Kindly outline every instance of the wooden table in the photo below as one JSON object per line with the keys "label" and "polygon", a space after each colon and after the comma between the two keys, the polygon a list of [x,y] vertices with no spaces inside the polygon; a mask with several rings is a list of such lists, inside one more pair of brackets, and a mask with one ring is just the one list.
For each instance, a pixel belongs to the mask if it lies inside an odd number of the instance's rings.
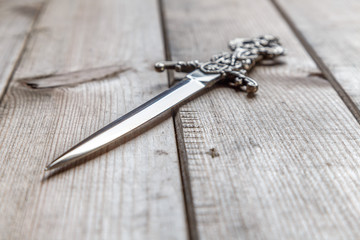
{"label": "wooden table", "polygon": [[[314,0],[196,0],[154,0],[2,0],[0,6],[0,239],[281,239],[360,239],[360,27],[360,1]],[[245,94],[223,86],[219,86],[182,107],[170,118],[145,133],[86,162],[81,162],[74,167],[51,173],[44,173],[45,165],[80,140],[167,88],[175,78],[153,72],[153,62],[164,60],[207,60],[212,54],[226,50],[228,40],[238,37],[252,37],[265,33],[279,36],[289,53],[275,66],[259,66],[249,75],[260,83],[260,89],[256,97],[248,98]]]}

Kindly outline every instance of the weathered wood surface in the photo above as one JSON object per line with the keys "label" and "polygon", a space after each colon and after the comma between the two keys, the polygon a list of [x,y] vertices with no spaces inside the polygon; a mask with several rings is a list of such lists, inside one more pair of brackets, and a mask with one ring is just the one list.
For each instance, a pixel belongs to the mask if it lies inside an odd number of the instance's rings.
{"label": "weathered wood surface", "polygon": [[360,61],[359,57],[360,53],[360,17],[359,13],[360,9],[360,1],[356,0],[337,1],[337,0],[316,1],[308,0],[301,1],[293,0],[274,0],[280,10],[308,48],[310,53],[321,69],[351,110],[360,123]]}
{"label": "weathered wood surface", "polygon": [[35,21],[42,6],[42,1],[38,0],[14,0],[10,1],[0,1],[0,17],[1,15],[0,24],[0,71],[0,99],[1,99],[10,80],[16,68],[16,65],[19,61],[21,57],[34,21]]}
{"label": "weathered wood surface", "polygon": [[[190,239],[360,239],[359,171],[360,159],[360,126],[347,107],[358,104],[357,65],[357,26],[343,24],[358,18],[356,14],[357,2],[349,0],[347,7],[330,0],[321,8],[325,1],[275,1],[261,0],[257,1],[211,0],[191,1],[164,0],[159,10],[158,1],[122,1],[51,0],[47,2],[29,1],[0,1],[0,51],[4,54],[0,61],[0,95],[11,80],[0,106],[0,239],[186,239],[189,231]],[[101,127],[167,88],[166,75],[153,73],[152,64],[164,58],[160,9],[168,44],[166,55],[174,60],[207,59],[213,54],[225,50],[229,39],[270,33],[279,36],[289,53],[274,66],[258,66],[250,75],[260,82],[260,92],[252,98],[223,86],[218,87],[182,107],[175,117],[175,130],[171,119],[126,143],[75,167],[49,175],[42,172],[45,165],[71,146]],[[180,169],[183,176],[183,190],[181,184]],[[329,22],[319,21],[322,16]],[[358,109],[351,112],[356,116]]]}
{"label": "weathered wood surface", "polygon": [[255,1],[250,0],[236,1],[229,0],[179,1],[164,1],[165,23],[172,60],[196,59],[207,60],[215,52],[226,49],[228,39],[269,33],[279,36],[289,53],[282,60],[282,65],[257,67],[250,75],[261,83],[259,93],[253,98],[247,98],[244,94],[225,87],[219,87],[182,107],[175,118],[185,185],[191,186],[191,198],[187,198],[189,206],[193,205],[193,209],[188,209],[190,221],[197,225],[190,228],[192,237],[203,239],[359,239],[360,199],[359,183],[360,177],[358,170],[360,163],[360,130],[359,125],[329,82],[321,77],[321,73],[284,20],[270,1],[263,0]]}
{"label": "weathered wood surface", "polygon": [[[43,170],[46,164],[80,140],[168,87],[166,75],[159,75],[152,70],[153,63],[164,58],[164,53],[157,1],[120,1],[54,0],[49,2],[36,23],[24,55],[1,105],[0,136],[0,239],[186,239],[187,233],[180,174],[172,118],[127,143],[86,163],[48,177]],[[18,80],[25,79],[34,81],[40,77],[42,84],[48,78],[63,76],[66,83],[73,77],[71,73],[86,83],[71,87],[51,88],[35,90],[28,87]],[[109,70],[100,81],[87,82],[92,76],[87,75],[87,69]],[[119,72],[125,67],[126,71]]]}

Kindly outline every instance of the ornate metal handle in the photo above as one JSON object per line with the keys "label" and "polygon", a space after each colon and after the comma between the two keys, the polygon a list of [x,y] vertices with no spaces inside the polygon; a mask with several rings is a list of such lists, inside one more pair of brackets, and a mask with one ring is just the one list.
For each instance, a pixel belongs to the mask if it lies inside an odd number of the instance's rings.
{"label": "ornate metal handle", "polygon": [[162,72],[167,69],[179,72],[190,72],[199,69],[203,72],[211,74],[216,73],[222,74],[222,80],[227,82],[231,86],[237,88],[246,88],[246,92],[253,93],[258,90],[258,85],[256,81],[246,76],[247,72],[253,68],[257,62],[266,59],[272,59],[285,53],[284,49],[281,45],[278,38],[270,35],[266,35],[251,39],[239,38],[229,41],[229,47],[232,52],[224,52],[213,56],[208,62],[200,63],[197,60],[193,61],[186,61],[170,62],[168,61],[155,63],[155,71]]}

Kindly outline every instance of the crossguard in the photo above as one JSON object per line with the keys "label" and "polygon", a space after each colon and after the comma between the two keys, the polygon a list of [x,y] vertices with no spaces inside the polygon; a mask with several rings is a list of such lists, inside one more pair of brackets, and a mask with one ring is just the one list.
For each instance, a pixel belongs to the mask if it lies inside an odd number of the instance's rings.
{"label": "crossguard", "polygon": [[226,52],[215,55],[211,58],[209,62],[199,63],[197,60],[193,61],[180,61],[176,62],[170,61],[159,62],[155,64],[155,71],[162,72],[166,70],[174,70],[177,72],[183,72],[188,73],[198,69],[205,73],[211,74],[218,73],[222,75],[222,80],[228,83],[228,85],[238,89],[246,88],[246,92],[253,93],[258,90],[258,83],[254,80],[246,76],[245,74],[254,67],[256,63],[264,59],[273,59],[278,56],[284,55],[285,51],[281,45],[278,38],[270,35],[266,35],[251,39],[237,38],[229,42],[229,47],[233,52]]}
{"label": "crossguard", "polygon": [[162,72],[166,70],[166,69],[170,70],[174,70],[177,72],[183,72],[188,73],[193,71],[199,68],[200,65],[198,61],[196,60],[194,61],[186,61],[188,62],[180,61],[176,62],[172,61],[169,61],[159,62],[155,64],[155,70],[159,72]]}

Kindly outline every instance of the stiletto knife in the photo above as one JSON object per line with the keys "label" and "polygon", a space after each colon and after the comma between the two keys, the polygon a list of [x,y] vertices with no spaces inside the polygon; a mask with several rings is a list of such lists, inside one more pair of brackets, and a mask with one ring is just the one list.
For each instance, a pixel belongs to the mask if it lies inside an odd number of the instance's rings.
{"label": "stiletto knife", "polygon": [[266,59],[271,59],[284,54],[284,50],[280,43],[278,38],[270,35],[265,35],[251,39],[235,39],[229,42],[229,47],[231,51],[215,55],[211,58],[209,62],[201,63],[197,61],[161,62],[155,64],[155,69],[160,72],[170,69],[179,72],[187,72],[186,77],[178,83],[162,93],[101,129],[79,143],[60,156],[48,165],[45,170],[54,169],[84,157],[92,153],[116,140],[122,139],[148,123],[154,121],[161,115],[178,106],[186,100],[195,95],[203,90],[212,86],[217,82],[222,81],[235,88],[243,89],[252,94],[258,90],[258,84],[252,79],[245,75],[257,62]]}

